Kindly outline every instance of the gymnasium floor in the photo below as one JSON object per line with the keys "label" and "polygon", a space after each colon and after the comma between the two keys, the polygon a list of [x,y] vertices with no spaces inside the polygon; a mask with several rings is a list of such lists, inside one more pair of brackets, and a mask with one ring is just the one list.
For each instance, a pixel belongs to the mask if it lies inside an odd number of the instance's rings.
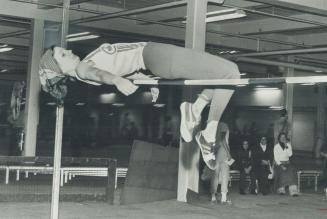
{"label": "gymnasium floor", "polygon": [[[119,219],[123,218],[140,219],[216,219],[235,219],[239,218],[246,219],[327,219],[327,201],[323,201],[322,188],[319,188],[319,192],[314,192],[313,184],[302,183],[303,192],[300,197],[295,198],[287,196],[273,195],[264,196],[260,195],[239,195],[237,182],[232,183],[232,187],[230,187],[230,196],[233,202],[232,206],[214,205],[209,202],[209,198],[203,190],[200,197],[192,200],[189,204],[171,200],[141,204],[125,205],[119,205],[120,193],[124,184],[121,181],[118,188],[115,193],[115,205],[109,205],[102,201],[78,201],[79,199],[73,202],[66,201],[60,203],[60,219]],[[0,202],[0,219],[45,219],[50,218],[50,196],[51,190],[49,177],[39,175],[33,176],[28,179],[21,178],[17,183],[13,177],[9,185],[0,184],[0,194],[6,196],[13,195],[15,199]],[[104,185],[101,180],[97,181],[95,177],[86,181],[76,180],[72,180],[62,188],[61,194],[67,194],[80,193],[87,194],[104,193]],[[29,199],[21,198],[18,194],[27,192],[37,194],[48,194],[47,198],[41,199],[37,202],[25,201]]]}
{"label": "gymnasium floor", "polygon": [[[214,218],[223,219],[227,218],[232,219],[242,218],[243,219],[254,219],[258,218],[273,219],[285,218],[290,219],[327,219],[327,201],[323,201],[321,194],[307,193],[302,194],[300,197],[294,198],[287,196],[282,196],[274,195],[264,196],[260,195],[256,196],[249,195],[243,196],[233,193],[231,197],[234,203],[230,206],[214,205],[210,204],[207,197],[202,197],[190,204],[178,202],[174,200],[163,201],[143,204],[125,205],[107,205],[106,203],[90,202],[75,203],[67,202],[62,202],[60,206],[60,218],[65,219],[82,219],[86,218],[91,219],[106,219],[110,218],[117,219],[125,218],[138,219],[212,219]],[[10,219],[42,219],[49,218],[50,212],[50,203],[26,202],[2,202],[0,205],[1,218]]]}
{"label": "gymnasium floor", "polygon": [[[231,188],[230,196],[233,202],[231,206],[214,205],[210,204],[208,197],[204,195],[188,204],[179,202],[172,200],[142,204],[124,205],[119,205],[119,194],[123,185],[120,183],[115,195],[115,205],[109,205],[104,202],[97,202],[93,201],[83,202],[60,202],[60,219],[112,219],[130,218],[135,219],[209,219],[215,218],[220,219],[263,219],[327,219],[327,201],[323,200],[321,187],[318,193],[313,192],[313,185],[303,185],[303,192],[300,197],[294,198],[287,196],[272,195],[264,196],[260,195],[256,196],[250,195],[242,196],[238,194],[238,187],[236,181]],[[50,218],[50,211],[49,194],[51,194],[51,177],[40,175],[35,176],[31,175],[27,180],[22,176],[20,181],[15,181],[15,174],[11,174],[10,184],[5,186],[2,179],[0,183],[0,195],[8,196],[9,193],[14,196],[12,201],[0,201],[0,219],[45,219]],[[64,185],[61,192],[67,194],[104,194],[105,181],[88,178],[82,181],[75,179]],[[42,200],[38,202],[23,201],[27,199],[16,200],[20,193],[39,194],[47,194],[46,200]],[[299,158],[301,164],[308,169],[313,169],[313,162],[307,159]],[[3,173],[1,173],[0,178],[3,179]]]}

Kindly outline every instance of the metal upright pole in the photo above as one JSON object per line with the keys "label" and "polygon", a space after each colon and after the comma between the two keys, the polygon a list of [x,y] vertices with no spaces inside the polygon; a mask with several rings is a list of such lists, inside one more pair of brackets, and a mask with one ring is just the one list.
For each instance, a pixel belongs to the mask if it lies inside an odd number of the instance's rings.
{"label": "metal upright pole", "polygon": [[[56,111],[56,122],[55,137],[54,160],[53,172],[52,189],[51,212],[51,219],[59,219],[59,205],[60,183],[60,179],[61,159],[62,141],[63,121],[64,109],[63,105],[58,105]],[[61,32],[61,47],[66,47],[66,41],[65,39],[68,32],[69,20],[69,12],[70,0],[64,0],[63,5],[62,27]]]}
{"label": "metal upright pole", "polygon": [[[199,148],[195,142],[186,143],[180,140],[179,157],[178,180],[177,196],[177,200],[183,202],[187,202],[188,193],[190,190],[190,194],[194,193],[198,193],[199,187],[199,168],[200,152]],[[185,36],[185,47],[193,49],[199,51],[204,51],[205,47],[205,43],[206,25],[205,20],[207,9],[207,0],[189,0],[187,7],[187,20]],[[190,101],[194,99],[196,91],[198,91],[198,88],[191,89],[183,89],[183,99]]]}

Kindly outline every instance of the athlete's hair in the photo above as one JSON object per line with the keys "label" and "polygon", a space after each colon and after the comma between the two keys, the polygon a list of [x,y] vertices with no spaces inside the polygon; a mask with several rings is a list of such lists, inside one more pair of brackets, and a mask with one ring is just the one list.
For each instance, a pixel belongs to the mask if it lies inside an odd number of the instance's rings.
{"label": "athlete's hair", "polygon": [[67,78],[62,72],[57,62],[54,58],[54,50],[55,46],[50,46],[52,47],[48,48],[42,56],[40,60],[39,69],[39,73],[40,81],[42,88],[45,92],[47,92],[52,96],[57,99],[59,103],[62,103],[65,96],[66,96],[67,92],[67,86],[65,85],[66,79]]}

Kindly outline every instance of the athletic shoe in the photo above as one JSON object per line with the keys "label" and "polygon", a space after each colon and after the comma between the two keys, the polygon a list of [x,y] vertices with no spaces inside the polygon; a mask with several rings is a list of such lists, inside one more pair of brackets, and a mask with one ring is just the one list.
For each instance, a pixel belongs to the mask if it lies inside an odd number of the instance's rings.
{"label": "athletic shoe", "polygon": [[223,205],[232,205],[232,203],[231,199],[228,199],[225,201],[222,200],[221,203]]}
{"label": "athletic shoe", "polygon": [[213,205],[217,205],[218,203],[217,199],[213,200],[212,200],[209,202]]}
{"label": "athletic shoe", "polygon": [[277,193],[280,195],[285,195],[286,193],[285,188],[283,187],[280,188],[279,187]]}
{"label": "athletic shoe", "polygon": [[299,196],[299,193],[296,185],[291,185],[290,187],[289,185],[289,190],[290,196],[295,197]]}
{"label": "athletic shoe", "polygon": [[196,126],[200,123],[200,118],[197,120],[192,111],[192,104],[188,102],[183,102],[180,107],[181,115],[181,119],[180,130],[181,136],[184,140],[186,142],[191,142],[193,138],[193,131]]}
{"label": "athletic shoe", "polygon": [[212,151],[213,147],[214,149],[215,144],[214,142],[212,143],[207,142],[203,136],[201,132],[198,132],[195,137],[197,143],[200,148],[203,159],[209,169],[214,170],[216,166],[215,155]]}

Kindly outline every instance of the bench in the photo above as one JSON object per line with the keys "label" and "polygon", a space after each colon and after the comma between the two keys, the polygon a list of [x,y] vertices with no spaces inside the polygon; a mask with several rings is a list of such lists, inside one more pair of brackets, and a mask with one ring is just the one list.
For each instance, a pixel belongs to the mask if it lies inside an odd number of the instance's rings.
{"label": "bench", "polygon": [[[63,185],[76,176],[89,176],[108,177],[108,167],[62,167],[60,171],[61,179],[60,183],[62,187]],[[21,166],[13,165],[15,166],[7,165],[0,165],[0,170],[5,170],[5,184],[9,184],[9,177],[10,171],[16,171],[16,181],[19,181],[21,172],[25,173],[25,178],[28,178],[30,172],[35,174],[33,175],[40,174],[52,174],[53,168],[49,166]],[[322,172],[317,170],[301,170],[297,172],[297,180],[298,190],[300,193],[301,185],[301,181],[305,181],[305,180],[309,183],[314,180],[314,191],[317,192],[318,190],[318,179],[322,174]],[[115,188],[117,188],[117,184],[118,178],[126,178],[127,174],[128,168],[121,167],[117,167],[116,169]],[[239,181],[240,177],[240,172],[237,170],[230,170],[230,176],[229,187],[233,181]],[[247,178],[248,182],[250,179],[248,176]]]}
{"label": "bench", "polygon": [[[314,181],[314,191],[317,192],[318,190],[318,179],[322,174],[322,172],[317,170],[299,170],[301,171],[297,171],[297,178],[298,190],[300,193],[301,185],[301,181],[307,181],[309,184],[311,180]],[[240,172],[237,170],[230,170],[230,187],[232,181],[239,181],[240,177]],[[246,180],[250,180],[249,176],[247,176]]]}
{"label": "bench", "polygon": [[301,185],[301,181],[307,180],[307,181],[309,184],[311,179],[312,180],[314,181],[314,189],[316,193],[318,189],[318,180],[319,176],[323,173],[321,171],[313,170],[301,170],[297,172],[298,188],[299,193],[300,191]]}
{"label": "bench", "polygon": [[[64,167],[63,169],[62,167],[61,178],[61,186],[62,186],[74,177],[77,176],[92,176],[107,177],[108,175],[108,168],[100,167],[101,168],[87,167]],[[118,167],[116,169],[115,188],[117,188],[117,184],[118,178],[126,178],[128,168]]]}
{"label": "bench", "polygon": [[[60,177],[61,175],[60,182],[61,186],[62,186],[74,177],[77,176],[93,176],[108,177],[108,167],[62,167],[60,171]],[[0,170],[5,170],[5,184],[9,184],[9,176],[11,171],[16,171],[16,181],[20,181],[20,173],[25,173],[25,178],[28,178],[30,172],[35,174],[33,175],[40,174],[53,174],[53,167],[47,166],[22,166],[0,165]],[[115,188],[117,188],[117,184],[118,178],[125,178],[127,174],[127,168],[120,167],[116,168]]]}

